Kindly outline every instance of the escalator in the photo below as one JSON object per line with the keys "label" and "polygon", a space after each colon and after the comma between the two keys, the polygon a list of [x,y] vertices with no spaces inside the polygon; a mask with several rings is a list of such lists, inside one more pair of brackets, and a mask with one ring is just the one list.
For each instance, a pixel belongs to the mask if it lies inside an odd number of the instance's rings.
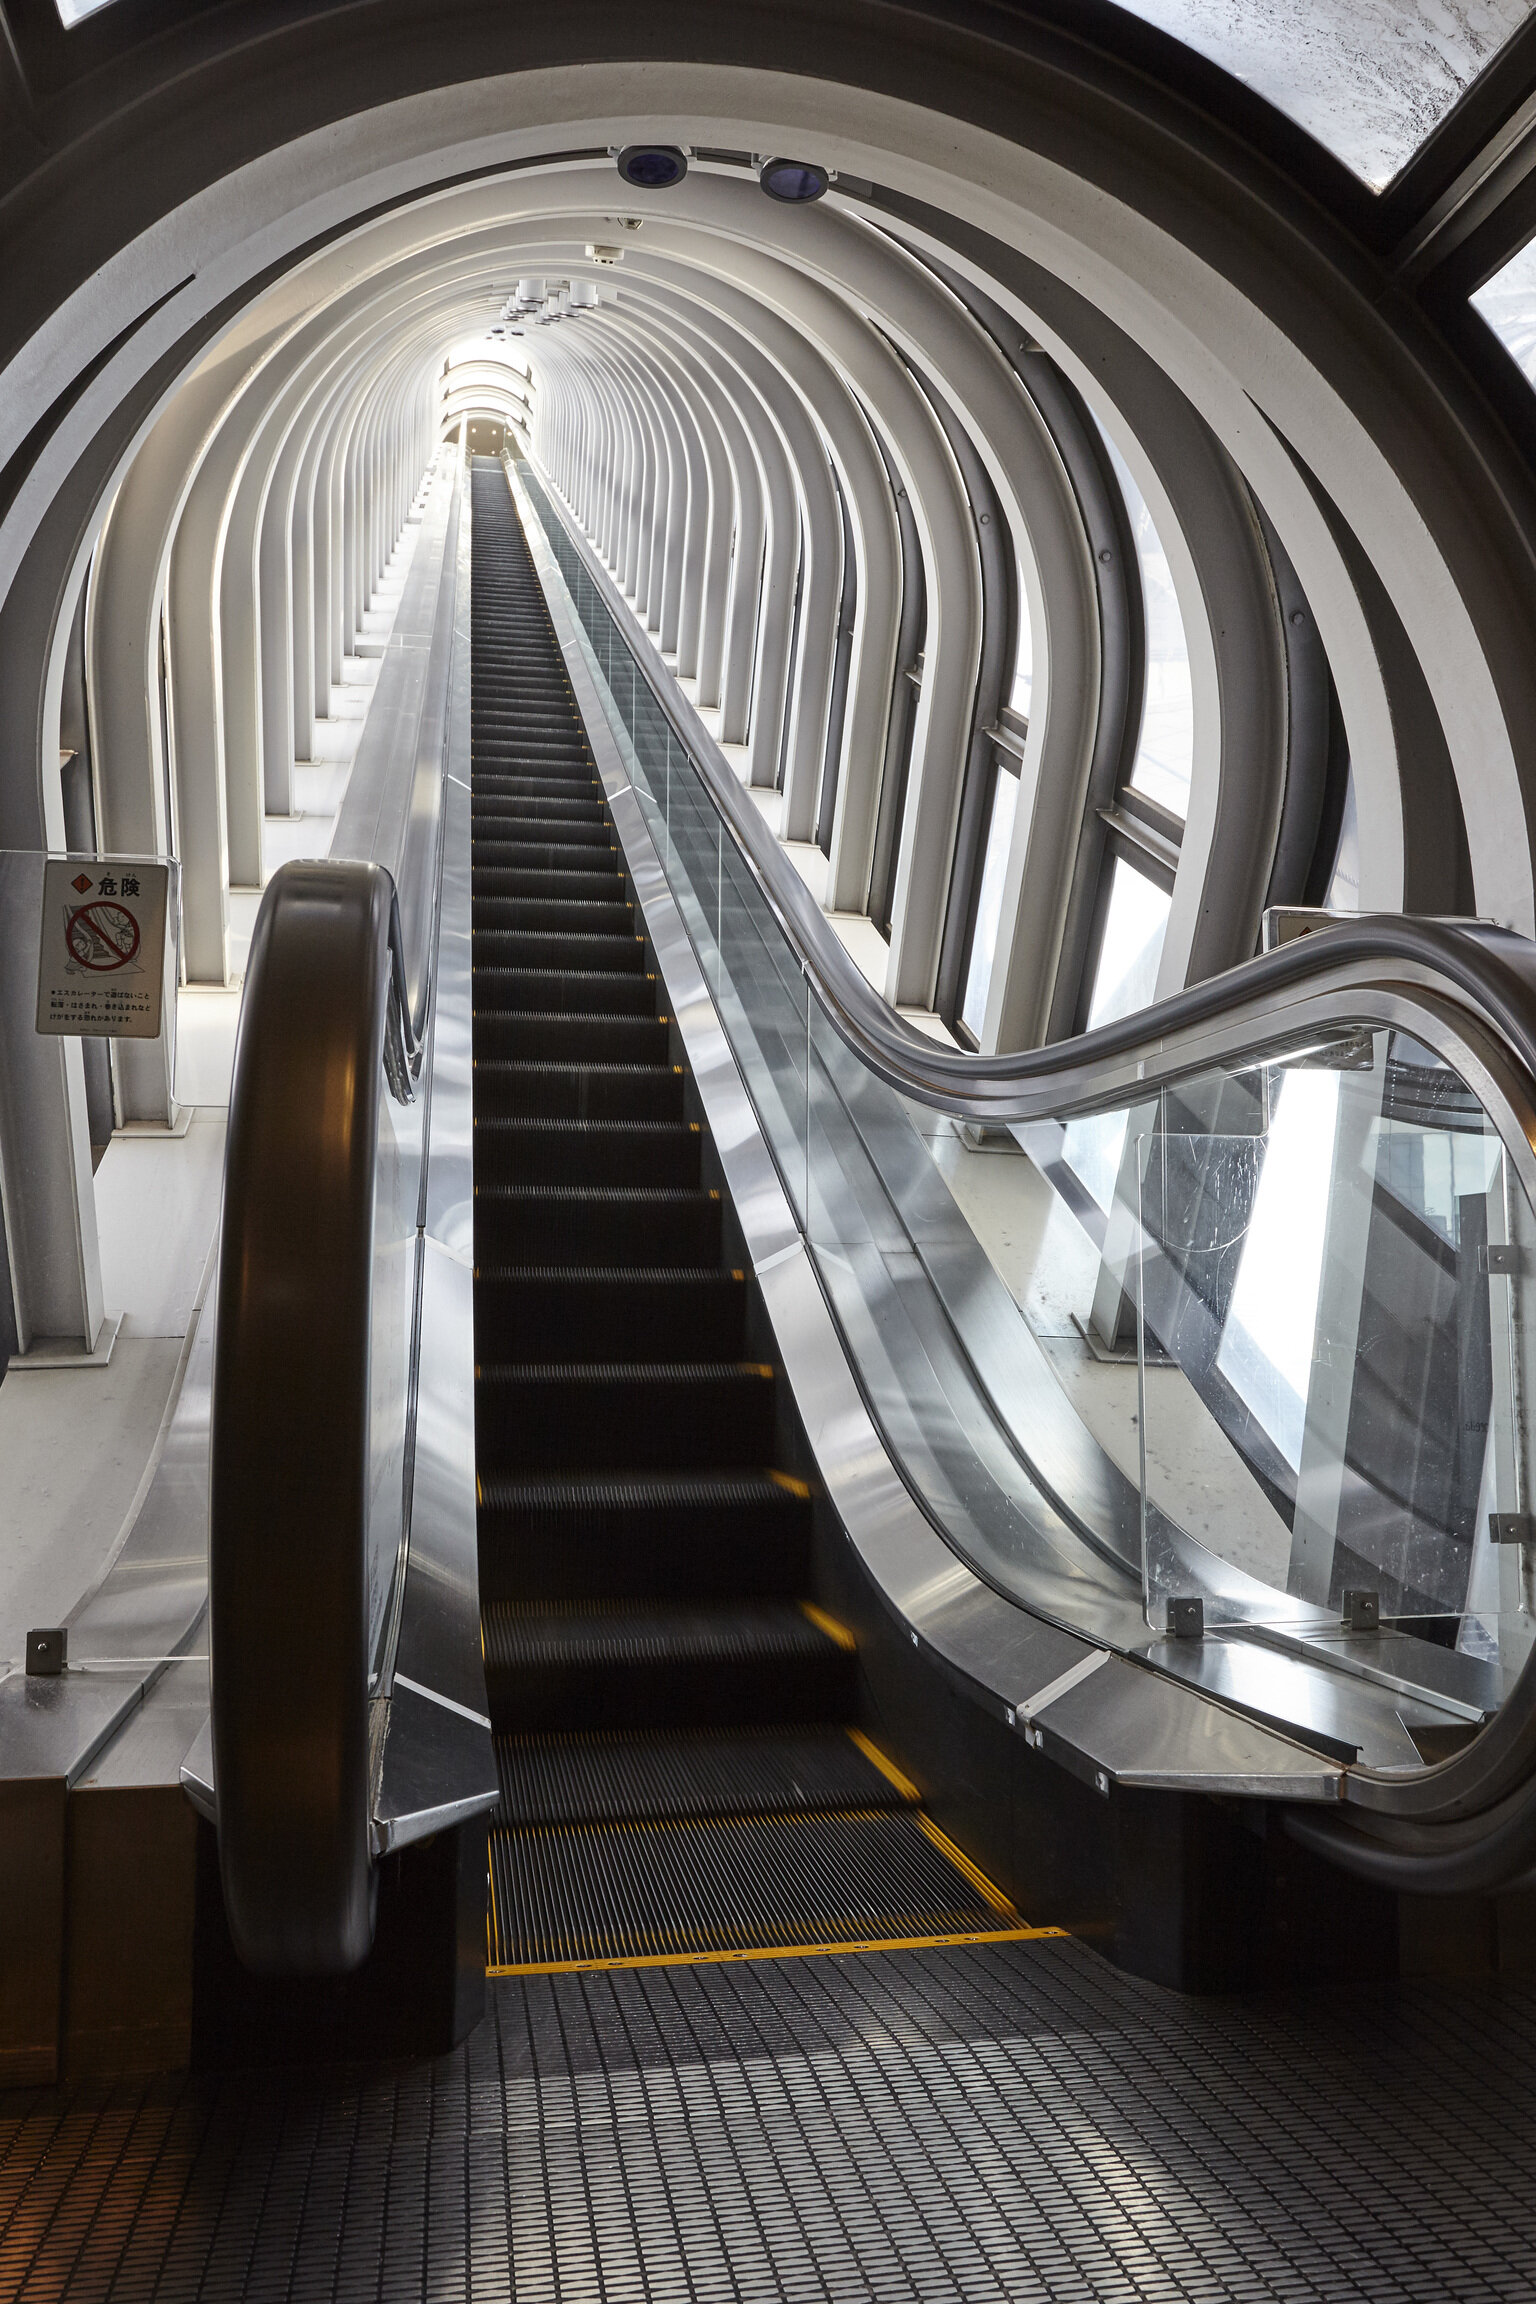
{"label": "escalator", "polygon": [[[1197,1990],[1395,1959],[1400,1904],[1416,1895],[1499,1896],[1536,1866],[1536,969],[1525,941],[1496,931],[1399,920],[1335,925],[1063,1046],[987,1058],[939,1047],[892,1012],[856,968],[546,476],[478,458],[445,478],[419,732],[355,794],[356,847],[275,877],[258,923],[236,1064],[211,1415],[211,1727],[180,1773],[216,1838],[232,1953],[276,1981],[443,1970],[441,2038],[471,2023],[487,1965],[501,1974],[1074,1933],[1136,1972]],[[1040,1314],[1104,1299],[1134,1338],[1118,1362]],[[357,1082],[342,1130],[328,1117],[327,1082]]]}
{"label": "escalator", "polygon": [[811,1490],[780,1462],[775,1369],[749,1337],[749,1290],[706,1132],[696,1116],[590,748],[499,460],[472,465],[472,684],[476,1417],[483,1645],[502,1799],[491,1829],[490,1965],[499,1971],[1019,1932],[1018,1915],[930,1823],[901,1773],[858,1730],[854,1640],[813,1602]]}

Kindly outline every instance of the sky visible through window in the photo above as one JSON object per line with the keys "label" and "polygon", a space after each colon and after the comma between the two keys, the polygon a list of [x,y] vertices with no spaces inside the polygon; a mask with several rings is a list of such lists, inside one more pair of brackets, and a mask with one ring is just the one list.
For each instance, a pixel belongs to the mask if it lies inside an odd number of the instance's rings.
{"label": "sky visible through window", "polygon": [[1003,890],[1020,789],[1020,777],[1000,767],[996,770],[973,939],[961,1018],[979,1042],[995,957]]}
{"label": "sky visible through window", "polygon": [[1339,1074],[1325,1070],[1290,1070],[1277,1081],[1277,1100],[1217,1361],[1220,1370],[1267,1431],[1294,1470],[1300,1467],[1318,1308],[1338,1120]]}
{"label": "sky visible through window", "polygon": [[1527,378],[1536,385],[1536,240],[1521,250],[1471,297],[1473,304],[1496,333]]}
{"label": "sky visible through window", "polygon": [[1027,722],[1030,710],[1032,687],[1033,647],[1029,600],[1022,567],[1016,560],[1016,575],[1017,625],[1012,683],[1008,701],[1010,708]]}
{"label": "sky visible through window", "polygon": [[[1088,1022],[1089,1030],[1115,1021],[1149,1004],[1155,994],[1158,968],[1170,910],[1170,898],[1122,858],[1115,859],[1105,925]],[[1127,1127],[1127,1113],[1119,1112],[1073,1119],[1064,1131],[1064,1157],[1102,1208],[1108,1210],[1114,1197]]]}
{"label": "sky visible through window", "polygon": [[1165,548],[1149,510],[1119,449],[1103,434],[1123,493],[1138,556],[1143,598],[1146,662],[1143,714],[1130,784],[1181,819],[1187,818],[1193,765],[1194,725],[1191,669],[1184,625]]}

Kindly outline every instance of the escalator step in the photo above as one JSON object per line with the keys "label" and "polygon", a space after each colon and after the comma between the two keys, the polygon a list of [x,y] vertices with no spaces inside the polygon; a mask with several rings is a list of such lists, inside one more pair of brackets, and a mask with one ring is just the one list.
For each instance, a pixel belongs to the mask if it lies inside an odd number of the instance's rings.
{"label": "escalator step", "polygon": [[832,1721],[851,1712],[855,1689],[855,1654],[790,1603],[771,1600],[722,1606],[638,1603],[546,1605],[489,1601],[483,1607],[486,1679],[493,1724],[500,1733],[578,1729],[686,1727],[719,1724],[740,1726]]}
{"label": "escalator step", "polygon": [[483,779],[478,762],[473,770],[474,784],[471,807],[472,835],[483,825],[491,826],[516,819],[539,804],[549,817],[565,811],[589,821],[598,820],[603,804],[602,788],[595,774],[582,777],[561,777],[519,772],[506,768],[495,770]]}
{"label": "escalator step", "polygon": [[624,899],[622,875],[612,865],[529,868],[521,865],[483,864],[476,862],[473,874],[473,899],[481,905],[492,899],[528,899],[553,898],[562,902],[589,901],[605,904]]}
{"label": "escalator step", "polygon": [[619,1118],[681,1121],[684,1103],[683,1069],[638,1063],[589,1063],[550,1060],[527,1062],[483,1058],[474,1067],[475,1109],[489,1117],[538,1116],[586,1121]]}
{"label": "escalator step", "polygon": [[[843,1728],[859,1700],[852,1638],[796,1597],[812,1587],[813,1498],[804,1483],[765,1469],[779,1458],[774,1370],[749,1359],[746,1276],[723,1268],[723,1203],[699,1185],[701,1145],[619,846],[536,574],[498,466],[474,468],[472,915],[474,933],[476,1444],[483,1651],[504,1804],[492,1831],[492,1962],[507,1966],[749,1955],[753,1950],[1022,1932],[1014,1915],[916,1811],[916,1795]],[[681,787],[673,829],[715,840],[708,803]]]}
{"label": "escalator step", "polygon": [[485,1598],[577,1602],[594,1592],[616,1600],[789,1598],[807,1589],[811,1567],[812,1512],[809,1493],[802,1484],[769,1474],[731,1470],[721,1472],[529,1479],[487,1474],[480,1483],[481,1592]]}
{"label": "escalator step", "polygon": [[584,1264],[701,1264],[720,1260],[721,1206],[713,1192],[660,1188],[525,1187],[489,1185],[477,1188],[476,1231],[499,1261],[526,1263],[556,1258]]}
{"label": "escalator step", "polygon": [[579,1184],[693,1186],[699,1182],[700,1136],[697,1123],[671,1120],[488,1116],[474,1120],[474,1154],[476,1179]]}
{"label": "escalator step", "polygon": [[610,1061],[670,1063],[668,1022],[653,1016],[522,1011],[482,1014],[477,1010],[475,1020],[475,1055],[543,1059],[594,1059]]}
{"label": "escalator step", "polygon": [[617,894],[614,881],[615,894],[601,897],[572,896],[562,897],[472,896],[472,931],[525,928],[584,933],[634,934],[634,907]]}
{"label": "escalator step", "polygon": [[510,709],[482,710],[475,713],[472,732],[472,757],[497,749],[533,761],[547,759],[555,763],[556,772],[584,767],[589,774],[593,764],[582,730],[567,713],[557,716]]}
{"label": "escalator step", "polygon": [[[653,982],[643,973],[644,941],[635,938],[627,948],[612,939],[593,940],[590,955],[568,967],[530,952],[527,965],[475,965],[473,979],[476,1018],[528,1010],[543,1013],[629,1013],[654,1022],[655,995]],[[547,940],[529,939],[537,951]]]}
{"label": "escalator step", "polygon": [[1016,1913],[993,1891],[990,1897],[919,1815],[885,1808],[861,1812],[623,1824],[491,1830],[493,1968],[675,1958],[757,1949],[863,1945],[1024,1932]]}
{"label": "escalator step", "polygon": [[482,695],[472,708],[472,726],[476,734],[502,734],[515,741],[533,739],[543,743],[562,746],[577,754],[586,752],[585,732],[570,694],[528,695],[515,690],[498,695]]}
{"label": "escalator step", "polygon": [[478,733],[472,745],[473,781],[471,824],[503,811],[497,804],[542,796],[589,800],[602,797],[592,760],[580,749],[535,733],[520,735],[500,729]]}
{"label": "escalator step", "polygon": [[[574,824],[554,828],[542,822],[508,832],[508,836],[475,840],[473,870],[511,866],[552,870],[578,869],[584,871],[596,869],[606,860],[617,862],[617,852],[604,824],[590,826]],[[559,830],[559,838],[552,837],[552,830]]]}
{"label": "escalator step", "polygon": [[611,865],[550,868],[530,868],[519,865],[481,864],[477,859],[473,873],[473,900],[480,906],[497,899],[522,900],[552,898],[564,903],[587,901],[606,904],[624,900],[623,876]]}
{"label": "escalator step", "polygon": [[[589,970],[644,972],[644,939],[630,931],[619,935],[543,930],[501,930],[486,932],[483,928],[474,939],[476,988],[494,973],[533,969],[558,969],[563,974],[580,974]],[[535,1010],[538,999],[537,986],[527,981],[507,984],[508,1005]],[[654,988],[647,988],[646,1013],[655,1020]]]}
{"label": "escalator step", "polygon": [[514,1736],[495,1740],[502,1795],[498,1820],[509,1827],[673,1819],[694,1816],[787,1815],[844,1809],[899,1809],[914,1802],[916,1793],[880,1768],[846,1730],[836,1728],[701,1731],[677,1734],[631,1733]]}
{"label": "escalator step", "polygon": [[489,686],[482,680],[473,708],[475,720],[482,724],[504,720],[517,724],[546,728],[584,741],[584,731],[571,690],[563,683],[541,682],[521,677],[510,686]]}
{"label": "escalator step", "polygon": [[750,1362],[481,1364],[477,1372],[477,1461],[489,1470],[703,1469],[769,1462],[774,1448],[774,1371],[768,1364],[752,1363]]}
{"label": "escalator step", "polygon": [[632,1358],[739,1360],[744,1349],[745,1285],[742,1273],[703,1268],[659,1269],[643,1266],[586,1269],[574,1266],[507,1268],[480,1266],[475,1275],[477,1350],[488,1359],[526,1357],[529,1343],[558,1347],[561,1359],[609,1359],[617,1345]]}

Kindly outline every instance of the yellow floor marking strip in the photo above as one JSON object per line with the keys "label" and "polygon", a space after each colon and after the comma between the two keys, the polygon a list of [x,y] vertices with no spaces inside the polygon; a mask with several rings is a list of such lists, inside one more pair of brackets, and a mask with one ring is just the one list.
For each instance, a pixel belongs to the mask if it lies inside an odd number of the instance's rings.
{"label": "yellow floor marking strip", "polygon": [[849,1727],[846,1733],[855,1746],[907,1801],[915,1805],[920,1803],[921,1795],[918,1789],[904,1773],[858,1728]]}
{"label": "yellow floor marking strip", "polygon": [[1011,1902],[942,1830],[932,1820],[926,1813],[919,1811],[915,1820],[919,1828],[929,1840],[972,1884],[995,1910],[1016,1920],[1020,1917]]}
{"label": "yellow floor marking strip", "polygon": [[838,1647],[846,1651],[854,1651],[857,1644],[853,1635],[847,1628],[810,1602],[802,1600],[799,1604],[802,1613],[810,1623],[835,1642]]}
{"label": "yellow floor marking strip", "polygon": [[809,1498],[812,1493],[809,1483],[786,1473],[776,1470],[771,1470],[769,1476],[775,1485],[796,1498]]}
{"label": "yellow floor marking strip", "polygon": [[682,1951],[670,1953],[509,1964],[487,1963],[488,1977],[553,1975],[674,1966],[713,1965],[796,1958],[943,1948],[1067,1938],[1067,1930],[1053,1927],[1019,1927],[1011,1929],[790,1945],[716,1951]]}

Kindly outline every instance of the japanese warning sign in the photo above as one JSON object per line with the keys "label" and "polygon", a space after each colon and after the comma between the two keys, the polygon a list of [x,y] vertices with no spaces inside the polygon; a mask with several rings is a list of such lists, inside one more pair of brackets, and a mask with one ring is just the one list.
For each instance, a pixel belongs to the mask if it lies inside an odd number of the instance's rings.
{"label": "japanese warning sign", "polygon": [[52,858],[45,863],[36,1030],[41,1034],[158,1038],[161,1028],[169,869],[164,863]]}

